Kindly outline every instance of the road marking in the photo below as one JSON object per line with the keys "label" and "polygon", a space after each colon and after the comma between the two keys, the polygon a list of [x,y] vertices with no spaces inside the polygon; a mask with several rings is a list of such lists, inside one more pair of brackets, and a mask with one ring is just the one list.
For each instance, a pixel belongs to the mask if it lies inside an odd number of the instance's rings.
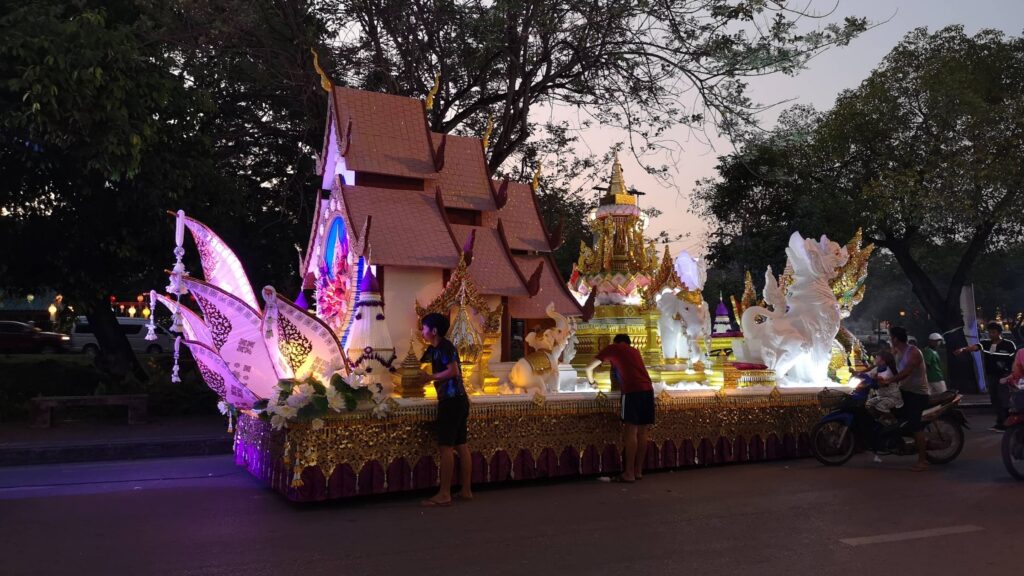
{"label": "road marking", "polygon": [[854,538],[840,539],[840,542],[852,546],[857,546],[910,540],[949,535],[978,532],[984,529],[975,525],[962,525],[949,527],[897,533]]}

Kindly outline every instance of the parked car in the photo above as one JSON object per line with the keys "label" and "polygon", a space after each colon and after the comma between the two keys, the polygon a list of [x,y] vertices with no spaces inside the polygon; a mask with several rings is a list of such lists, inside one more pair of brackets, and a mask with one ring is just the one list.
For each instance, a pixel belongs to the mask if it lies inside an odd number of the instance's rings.
{"label": "parked car", "polygon": [[34,326],[20,322],[10,321],[0,321],[0,351],[11,353],[35,353],[42,352],[53,353],[67,351],[70,339],[68,335],[52,332],[45,332]]}
{"label": "parked car", "polygon": [[[152,341],[146,340],[148,320],[140,318],[133,318],[119,317],[117,320],[128,340],[133,350],[138,353],[159,354],[172,349],[173,339],[169,332],[160,326],[156,327],[157,339]],[[71,351],[90,354],[96,354],[100,349],[92,328],[86,317],[81,316],[77,318],[71,333]]]}

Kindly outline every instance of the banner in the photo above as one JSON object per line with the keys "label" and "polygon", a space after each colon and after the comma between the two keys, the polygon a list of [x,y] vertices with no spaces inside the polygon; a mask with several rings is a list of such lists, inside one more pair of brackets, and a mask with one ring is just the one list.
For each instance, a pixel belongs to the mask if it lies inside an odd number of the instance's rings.
{"label": "banner", "polygon": [[[978,330],[978,324],[977,311],[972,284],[962,288],[960,303],[964,321],[964,334],[969,345],[980,344],[980,340]],[[982,353],[980,352],[972,352],[971,356],[974,363],[975,372],[980,392],[987,392],[987,383],[985,379],[985,374],[983,362]]]}
{"label": "banner", "polygon": [[277,351],[280,359],[289,369],[296,379],[303,380],[312,376],[325,383],[329,381],[331,375],[345,366],[345,360],[340,343],[326,323],[304,311],[289,300],[277,294],[273,287],[268,286],[263,289],[263,295],[266,305],[262,328],[271,352]]}
{"label": "banner", "polygon": [[[182,324],[185,340],[189,340],[201,343],[209,347],[213,347],[213,340],[211,332],[201,317],[186,306],[181,305],[180,309],[182,320]],[[173,313],[179,307],[177,302],[174,299],[161,294],[157,294],[156,299]]]}
{"label": "banner", "polygon": [[272,396],[279,379],[289,377],[291,371],[275,364],[264,340],[259,313],[235,296],[215,286],[185,275],[181,282],[195,299],[203,313],[205,324],[209,328],[213,344],[212,348],[218,352],[240,383],[261,398],[268,398]]}
{"label": "banner", "polygon": [[188,340],[183,340],[189,349],[206,384],[223,400],[239,409],[248,409],[258,400],[257,396],[243,385],[232,372],[227,364],[215,350],[199,342]]}
{"label": "banner", "polygon": [[238,298],[252,309],[259,310],[259,306],[251,286],[239,259],[221,238],[205,225],[191,218],[186,216],[185,223],[192,235],[196,243],[202,265],[204,277],[207,282]]}

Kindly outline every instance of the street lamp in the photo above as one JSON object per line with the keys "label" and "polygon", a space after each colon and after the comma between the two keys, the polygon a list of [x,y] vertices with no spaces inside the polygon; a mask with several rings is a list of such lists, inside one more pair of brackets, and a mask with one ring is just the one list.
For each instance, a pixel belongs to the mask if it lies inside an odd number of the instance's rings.
{"label": "street lamp", "polygon": [[54,322],[56,318],[57,308],[55,304],[51,303],[48,308],[50,322],[52,323]]}
{"label": "street lamp", "polygon": [[129,316],[129,317],[134,318],[137,311],[136,307],[133,305],[131,305],[128,310]]}
{"label": "street lamp", "polygon": [[151,313],[150,308],[147,306],[143,308],[142,312],[142,316],[146,319],[150,318]]}

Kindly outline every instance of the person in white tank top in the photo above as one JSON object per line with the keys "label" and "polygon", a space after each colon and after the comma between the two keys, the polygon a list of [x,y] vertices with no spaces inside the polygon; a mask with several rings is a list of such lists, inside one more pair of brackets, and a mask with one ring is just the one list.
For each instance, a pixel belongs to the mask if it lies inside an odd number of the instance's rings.
{"label": "person in white tank top", "polygon": [[918,454],[918,461],[912,469],[919,472],[927,469],[926,438],[921,421],[922,413],[927,407],[929,399],[929,389],[926,370],[922,353],[917,347],[908,344],[908,335],[906,329],[901,327],[893,327],[889,331],[897,361],[898,374],[887,382],[899,383],[904,402],[903,417],[909,426],[913,427],[915,442]]}

